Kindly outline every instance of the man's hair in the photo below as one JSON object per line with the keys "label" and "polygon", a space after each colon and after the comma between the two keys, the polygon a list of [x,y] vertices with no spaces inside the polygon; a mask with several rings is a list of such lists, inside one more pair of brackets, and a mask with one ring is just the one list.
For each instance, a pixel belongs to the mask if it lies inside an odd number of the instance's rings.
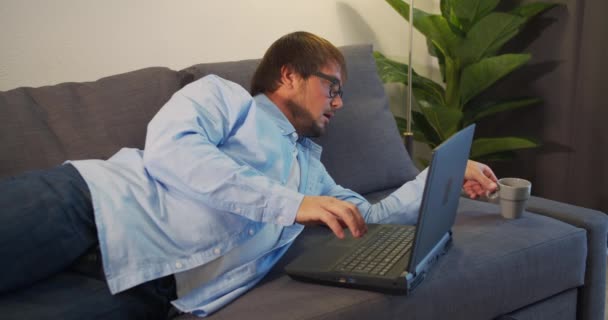
{"label": "man's hair", "polygon": [[342,81],[346,80],[346,66],[344,58],[342,54],[335,46],[325,39],[307,32],[300,31],[285,35],[274,42],[266,52],[255,72],[251,84],[251,94],[254,96],[259,93],[273,92],[277,90],[280,84],[281,78],[281,68],[284,66],[289,67],[305,79],[329,64],[334,63],[340,67]]}

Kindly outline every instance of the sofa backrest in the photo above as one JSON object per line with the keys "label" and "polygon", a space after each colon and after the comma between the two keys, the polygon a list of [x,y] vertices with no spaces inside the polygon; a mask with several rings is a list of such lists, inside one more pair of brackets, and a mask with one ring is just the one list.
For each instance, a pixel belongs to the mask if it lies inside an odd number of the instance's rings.
{"label": "sofa backrest", "polygon": [[[94,82],[80,83],[69,83],[37,88],[22,88],[0,93],[0,178],[17,174],[26,170],[49,168],[69,159],[106,159],[123,147],[143,148],[147,123],[172,94],[182,86],[208,74],[215,74],[240,84],[248,90],[250,79],[260,60],[245,60],[232,62],[198,64],[178,72],[159,67],[149,68],[104,78]],[[389,108],[383,86],[378,76],[370,45],[340,47],[347,61],[349,77],[344,87],[344,108],[333,118],[326,135],[316,141],[324,147],[322,160],[337,183],[363,194],[393,188],[414,177],[418,171],[413,165],[404,148]]]}
{"label": "sofa backrest", "polygon": [[[316,140],[323,148],[322,160],[329,172],[339,184],[363,194],[397,187],[406,181],[414,178],[418,171],[408,156],[389,108],[383,85],[378,75],[371,45],[353,45],[340,48],[347,62],[348,78],[344,86],[344,106],[331,121],[326,135]],[[198,64],[180,71],[183,82],[193,81],[209,74],[215,74],[238,83],[249,90],[251,78],[260,60],[244,60],[246,61]]]}
{"label": "sofa backrest", "polygon": [[107,77],[94,82],[76,83],[63,83],[58,85],[35,88],[20,88],[0,93],[0,178],[17,174],[27,170],[49,168],[60,164],[66,160],[87,159],[106,159],[123,147],[143,148],[147,123],[160,108],[180,86],[177,72],[165,68],[155,67]]}

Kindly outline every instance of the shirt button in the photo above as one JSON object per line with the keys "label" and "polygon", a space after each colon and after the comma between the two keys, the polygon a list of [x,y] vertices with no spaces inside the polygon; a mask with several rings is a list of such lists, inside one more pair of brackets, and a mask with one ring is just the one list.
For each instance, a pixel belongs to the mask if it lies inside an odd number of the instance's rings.
{"label": "shirt button", "polygon": [[215,248],[213,251],[214,254],[219,255],[221,251],[219,248]]}
{"label": "shirt button", "polygon": [[281,216],[277,218],[277,222],[280,224],[284,224],[285,219]]}
{"label": "shirt button", "polygon": [[235,212],[237,213],[241,213],[242,211],[242,209],[240,208],[235,208]]}
{"label": "shirt button", "polygon": [[175,267],[178,268],[182,268],[183,267],[182,263],[178,261],[178,262],[175,263]]}
{"label": "shirt button", "polygon": [[249,230],[249,235],[254,235],[255,231],[252,229]]}

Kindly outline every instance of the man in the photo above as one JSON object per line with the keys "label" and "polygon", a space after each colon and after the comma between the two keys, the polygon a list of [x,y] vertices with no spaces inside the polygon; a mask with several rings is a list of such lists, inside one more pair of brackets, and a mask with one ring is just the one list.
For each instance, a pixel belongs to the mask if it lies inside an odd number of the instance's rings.
{"label": "man", "polygon": [[[0,294],[22,289],[64,269],[85,252],[98,244],[102,255],[104,276],[109,288],[104,301],[91,310],[74,309],[61,315],[62,319],[97,317],[134,319],[165,317],[169,302],[181,311],[203,316],[214,312],[257,284],[286,251],[305,225],[324,224],[342,239],[345,226],[356,238],[365,235],[367,222],[413,223],[416,218],[427,170],[377,204],[371,205],[361,196],[336,184],[320,162],[321,148],[309,139],[324,133],[332,118],[342,106],[342,85],[347,75],[344,57],[330,42],[309,33],[297,32],[281,37],[268,50],[253,77],[251,95],[238,85],[215,76],[209,76],[189,84],[173,96],[149,123],[144,150],[122,149],[107,161],[95,160],[74,161],[51,170],[29,173],[0,183],[0,207],[7,208],[0,217],[0,255],[3,262],[0,280]],[[465,172],[465,191],[473,197],[495,189],[496,178],[488,166],[470,161]]]}

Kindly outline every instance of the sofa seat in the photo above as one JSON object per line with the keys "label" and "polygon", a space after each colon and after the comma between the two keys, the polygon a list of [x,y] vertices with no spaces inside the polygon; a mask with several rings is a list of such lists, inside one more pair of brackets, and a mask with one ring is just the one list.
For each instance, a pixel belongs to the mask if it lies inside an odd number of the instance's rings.
{"label": "sofa seat", "polygon": [[[209,319],[399,319],[444,319],[446,315],[458,319],[527,319],[535,314],[547,314],[546,305],[554,306],[556,301],[568,300],[569,316],[575,311],[577,289],[584,281],[587,238],[585,230],[542,215],[525,213],[523,219],[509,220],[501,219],[498,206],[462,198],[454,229],[454,242],[452,247],[433,269],[422,283],[410,296],[390,295],[367,291],[326,286],[296,281],[284,274],[283,267],[304,250],[310,248],[331,234],[328,229],[321,227],[308,227],[268,276],[255,288],[213,315]],[[74,290],[86,289],[91,285],[99,287],[100,297],[91,296],[81,302],[97,306],[109,296],[103,294],[106,285],[103,281],[71,273],[62,273],[17,294],[6,296],[0,301],[0,314],[27,317],[28,310],[48,310],[52,313],[58,311],[57,306],[64,305],[69,306],[74,301],[61,301],[74,296]],[[191,315],[180,315],[179,320],[198,319]],[[57,288],[56,282],[65,284]],[[53,290],[43,290],[52,286]]]}
{"label": "sofa seat", "polygon": [[501,317],[497,320],[573,320],[577,319],[577,312],[576,308],[578,292],[576,289],[572,289],[527,307],[526,307],[504,316]]}
{"label": "sofa seat", "polygon": [[[586,254],[586,230],[547,217],[526,212],[521,220],[506,220],[500,216],[498,206],[462,198],[454,230],[454,241],[453,246],[411,296],[388,295],[367,291],[325,286],[293,280],[283,273],[283,267],[305,249],[311,247],[331,233],[327,229],[320,227],[308,227],[281,261],[260,285],[223,309],[212,315],[209,319],[413,319],[445,319],[446,314],[455,319],[493,319],[516,311],[530,305],[530,301],[541,302],[548,297],[555,296],[583,285]],[[190,315],[182,315],[179,319],[197,319]]]}

